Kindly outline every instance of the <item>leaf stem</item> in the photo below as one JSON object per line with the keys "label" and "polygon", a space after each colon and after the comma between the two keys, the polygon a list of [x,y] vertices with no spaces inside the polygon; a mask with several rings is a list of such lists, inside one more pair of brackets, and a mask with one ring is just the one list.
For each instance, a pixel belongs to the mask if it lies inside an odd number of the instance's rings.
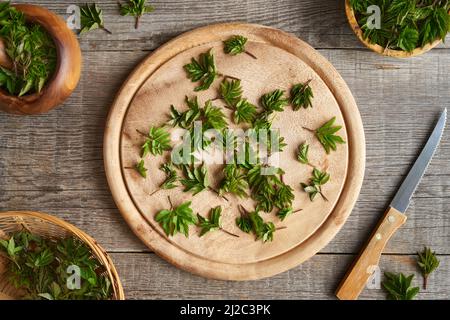
{"label": "leaf stem", "polygon": [[152,196],[163,189],[159,188],[153,191],[154,192],[149,193],[149,196]]}
{"label": "leaf stem", "polygon": [[238,78],[233,76],[227,75],[221,73],[217,73],[217,75],[221,77],[230,79],[235,80],[242,80]]}
{"label": "leaf stem", "polygon": [[221,226],[219,229],[220,230],[225,233],[234,237],[240,238],[239,237],[239,235],[237,235],[228,231],[227,230],[222,228]]}
{"label": "leaf stem", "polygon": [[256,60],[258,59],[255,55],[248,51],[244,51],[244,53]]}
{"label": "leaf stem", "polygon": [[313,130],[309,128],[305,127],[302,126],[303,129],[315,134],[316,130]]}
{"label": "leaf stem", "polygon": [[137,30],[139,27],[140,20],[141,16],[139,14],[137,17],[136,15],[135,24],[135,29]]}
{"label": "leaf stem", "polygon": [[319,193],[322,197],[324,200],[328,202],[329,201],[327,197],[324,195],[322,191],[319,192]]}
{"label": "leaf stem", "polygon": [[224,199],[228,202],[229,202],[229,199],[223,195],[221,195],[219,191],[215,189],[210,186],[208,186],[208,189],[213,192],[217,194],[218,196],[223,198]]}
{"label": "leaf stem", "polygon": [[168,200],[170,204],[170,210],[173,210],[173,206],[170,196],[167,196]]}
{"label": "leaf stem", "polygon": [[287,229],[287,226],[280,226],[282,227],[278,227],[274,230],[278,230]]}
{"label": "leaf stem", "polygon": [[112,34],[112,32],[108,29],[102,25],[101,24],[100,29],[101,29],[108,33],[108,34]]}
{"label": "leaf stem", "polygon": [[426,290],[427,288],[428,279],[428,275],[423,274],[423,289]]}
{"label": "leaf stem", "polygon": [[146,134],[138,129],[135,130],[140,134],[145,137],[148,137],[147,134]]}

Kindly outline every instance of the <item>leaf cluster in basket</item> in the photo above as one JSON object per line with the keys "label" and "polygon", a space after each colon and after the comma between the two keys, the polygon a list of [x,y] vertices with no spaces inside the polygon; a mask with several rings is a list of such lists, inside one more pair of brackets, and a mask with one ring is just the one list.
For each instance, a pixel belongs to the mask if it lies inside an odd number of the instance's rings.
{"label": "leaf cluster in basket", "polygon": [[[110,299],[112,295],[111,283],[108,277],[103,274],[104,268],[97,259],[93,258],[89,248],[84,244],[73,237],[55,240],[41,237],[26,231],[13,233],[9,240],[0,239],[0,255],[9,260],[7,273],[12,284],[17,288],[23,289],[25,293],[24,299],[43,300],[69,300],[80,299],[99,300]],[[79,283],[77,283],[77,273],[79,277]]]}
{"label": "leaf cluster in basket", "polygon": [[56,67],[56,48],[54,42],[44,28],[37,24],[30,24],[26,22],[24,14],[13,7],[7,2],[0,2],[0,37],[3,41],[5,46],[5,51],[12,64],[11,69],[0,65],[0,87],[6,89],[8,93],[19,97],[28,94],[41,92],[45,84],[52,75]]}
{"label": "leaf cluster in basket", "polygon": [[[450,29],[450,17],[448,13],[450,9],[450,2],[447,0],[350,0],[350,3],[355,12],[358,23],[362,30],[364,38],[371,42],[386,48],[410,52],[418,47],[422,47],[439,39],[445,40],[445,38]],[[370,9],[376,6],[380,9],[380,28],[374,25],[373,20],[374,11]]]}
{"label": "leaf cluster in basket", "polygon": [[[185,192],[192,192],[194,196],[202,192],[212,192],[227,201],[226,194],[233,194],[240,198],[250,198],[254,200],[255,208],[252,212],[236,220],[236,225],[244,232],[252,232],[264,242],[272,240],[274,232],[278,229],[273,222],[265,221],[258,213],[275,211],[277,217],[282,221],[292,214],[302,209],[293,209],[294,189],[284,181],[285,170],[270,165],[268,160],[272,154],[282,152],[286,146],[284,139],[273,125],[278,113],[283,112],[290,105],[293,111],[313,108],[312,100],[314,96],[310,80],[292,85],[290,91],[278,89],[263,94],[257,102],[250,102],[245,96],[241,81],[238,77],[223,74],[217,69],[213,49],[200,54],[198,60],[194,57],[184,67],[187,77],[196,84],[194,91],[202,91],[209,90],[215,81],[220,78],[216,100],[206,100],[202,108],[197,97],[186,97],[185,101],[186,107],[184,112],[172,105],[170,109],[170,118],[168,122],[157,127],[151,126],[148,134],[139,131],[145,138],[141,147],[143,151],[140,160],[134,167],[142,177],[146,178],[145,158],[149,155],[160,156],[166,151],[172,150],[171,158],[173,162],[178,146],[172,147],[169,140],[170,134],[168,126],[184,129],[190,135],[191,153],[187,155],[181,149],[183,158],[190,161],[177,166],[170,162],[164,163],[160,168],[165,175],[165,180],[151,194],[167,189],[183,186]],[[199,225],[202,229],[201,236],[208,231],[221,230],[233,236],[219,225],[220,209],[212,209],[210,219],[195,214],[190,207],[191,202],[185,202],[179,206],[159,211],[155,218],[169,237],[179,233],[189,236],[189,225]],[[227,163],[223,168],[223,177],[217,189],[211,186],[208,169],[205,163],[198,164],[197,155],[200,151],[207,151],[214,144],[233,151],[227,155]],[[299,149],[298,159],[302,163],[314,167],[310,185],[302,184],[301,190],[309,194],[312,202],[318,193],[326,200],[322,188],[330,179],[330,175],[324,170],[320,170],[311,164],[308,159],[309,145],[303,143]],[[335,125],[334,117],[316,129],[302,128],[312,133],[320,143],[327,154],[336,150],[338,145],[346,142],[336,133],[343,127]],[[257,61],[257,57],[246,50],[248,39],[242,36],[234,36],[224,42],[224,52],[234,57],[244,53]],[[249,133],[242,137],[235,136],[229,128],[230,120]],[[203,134],[208,129],[214,129],[221,134],[215,139],[207,139]],[[263,145],[267,151],[267,155],[261,155],[257,150],[254,141],[259,141],[259,146]],[[197,121],[202,123],[200,140],[195,134]],[[238,153],[238,139],[244,147],[244,152]],[[231,119],[223,112],[227,109],[231,111]]]}

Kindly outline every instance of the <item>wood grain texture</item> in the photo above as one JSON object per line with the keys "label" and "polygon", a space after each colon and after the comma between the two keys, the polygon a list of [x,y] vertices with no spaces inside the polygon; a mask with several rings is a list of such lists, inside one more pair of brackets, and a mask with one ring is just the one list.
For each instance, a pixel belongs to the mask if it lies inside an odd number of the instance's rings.
{"label": "wood grain texture", "polygon": [[[166,0],[153,1],[158,10],[142,19],[141,28],[135,33],[132,18],[115,18],[116,1],[103,0],[98,2],[105,9],[106,19],[116,23],[108,26],[116,33],[110,36],[98,30],[80,38],[83,55],[83,73],[79,86],[64,105],[44,116],[18,117],[0,113],[0,210],[43,210],[71,222],[96,238],[106,250],[117,253],[112,255],[129,295],[134,298],[215,298],[239,297],[286,298],[333,298],[335,289],[353,258],[344,254],[356,254],[381,216],[428,137],[442,108],[450,103],[450,54],[446,43],[422,56],[404,60],[380,57],[363,47],[348,26],[342,1],[316,0],[291,0],[273,1],[257,0],[244,2],[237,0],[224,1]],[[236,284],[202,279],[176,269],[154,255],[135,254],[147,250],[133,234],[121,217],[109,193],[103,169],[102,147],[105,119],[115,94],[127,75],[152,50],[180,33],[206,24],[206,17],[213,22],[244,21],[262,23],[291,32],[316,47],[336,68],[346,81],[355,97],[363,119],[367,145],[366,174],[359,201],[343,228],[322,253],[293,271],[266,280]],[[413,254],[424,245],[430,246],[442,255],[450,255],[450,130],[446,130],[438,150],[414,196],[407,213],[408,220],[389,242],[381,263],[383,271],[414,271],[412,260],[403,255]],[[449,298],[450,284],[448,256],[441,256],[442,264],[434,286],[419,298]],[[63,15],[68,5],[79,1],[19,0],[15,2],[41,4]],[[365,290],[360,298],[385,298],[381,291]],[[327,271],[326,266],[338,265],[337,271]],[[178,283],[183,284],[181,292],[173,290]],[[210,289],[204,288],[206,283],[213,283]],[[150,271],[158,276],[147,277]]]}
{"label": "wood grain texture", "polygon": [[[205,279],[175,268],[155,255],[134,253],[135,254],[113,253],[112,258],[123,280],[126,297],[130,299],[219,299],[223,300],[238,299],[262,299],[266,300],[281,299],[315,299],[334,298],[334,291],[340,279],[344,274],[347,267],[354,257],[350,255],[320,254],[315,256],[301,265],[295,268],[271,278],[253,281],[239,282],[229,282]],[[430,276],[429,286],[426,291],[422,290],[416,298],[420,299],[449,299],[450,295],[448,289],[447,280],[450,276],[450,258],[446,256],[440,256],[441,261],[440,270]],[[415,256],[403,255],[383,255],[380,264],[381,280],[385,279],[382,275],[384,271],[397,272],[402,272],[406,274],[415,274],[413,285],[420,287],[422,283],[422,279],[416,268]],[[361,294],[360,299],[386,299],[386,294],[383,289],[366,289]]]}
{"label": "wood grain texture", "polygon": [[[141,18],[139,30],[134,30],[134,21],[132,17],[118,17],[116,0],[100,0],[95,2],[103,9],[106,26],[114,33],[110,35],[98,30],[82,36],[81,46],[83,50],[96,51],[96,50],[115,51],[153,50],[179,34],[211,23],[240,22],[262,24],[293,33],[316,48],[329,48],[364,49],[364,45],[357,39],[349,26],[346,18],[344,1],[310,0],[297,1],[293,0],[253,0],[249,1],[235,0],[224,1],[218,0],[205,1],[187,0],[163,0],[151,1],[157,10]],[[68,6],[74,4],[82,5],[85,1],[63,0],[54,1],[44,0],[17,0],[16,3],[29,3],[43,5],[64,17],[68,17],[67,10]],[[438,48],[445,49],[449,45],[441,44]]]}

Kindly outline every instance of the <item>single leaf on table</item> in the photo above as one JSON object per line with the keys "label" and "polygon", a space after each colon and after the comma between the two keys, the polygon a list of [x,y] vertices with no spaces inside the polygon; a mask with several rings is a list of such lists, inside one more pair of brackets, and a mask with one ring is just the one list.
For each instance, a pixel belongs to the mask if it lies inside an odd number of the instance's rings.
{"label": "single leaf on table", "polygon": [[257,240],[260,239],[264,242],[271,241],[273,241],[273,235],[276,230],[275,225],[271,222],[264,222],[264,221],[257,211],[256,211],[249,214],[249,218],[251,222],[253,232],[255,233]]}
{"label": "single leaf on table", "polygon": [[311,201],[314,201],[315,197],[319,194],[321,195],[323,199],[327,201],[327,199],[324,195],[322,191],[321,186],[322,186],[327,183],[330,179],[330,174],[324,171],[323,172],[316,168],[314,168],[313,171],[313,175],[310,179],[309,184],[303,183],[300,184],[304,192],[308,194]]}
{"label": "single leaf on table", "polygon": [[307,83],[300,83],[293,86],[291,90],[291,101],[294,111],[296,111],[300,109],[301,108],[307,109],[309,107],[313,108],[312,107],[312,98],[314,97],[312,89],[310,86],[310,81],[305,82]]}
{"label": "single leaf on table", "polygon": [[235,106],[237,102],[241,99],[243,91],[242,92],[241,82],[240,80],[226,79],[225,79],[221,82],[219,90],[220,92],[220,97],[224,100],[227,105],[227,106],[231,108]]}
{"label": "single leaf on table", "polygon": [[172,189],[176,187],[177,187],[176,183],[178,179],[178,174],[175,168],[171,162],[169,163],[165,163],[161,165],[160,170],[164,172],[166,176],[166,177],[164,181],[159,188],[164,189]]}
{"label": "single leaf on table", "polygon": [[413,274],[406,276],[402,273],[397,274],[386,272],[385,274],[386,280],[382,282],[383,288],[387,291],[389,300],[411,300],[417,295],[419,291],[419,287],[411,287],[412,280],[415,276]]}
{"label": "single leaf on table", "polygon": [[138,173],[144,178],[148,177],[147,176],[147,172],[149,170],[145,167],[145,163],[143,159],[142,159],[136,164],[135,168]]}
{"label": "single leaf on table", "polygon": [[227,164],[223,170],[224,176],[220,186],[219,193],[231,193],[236,195],[241,198],[245,198],[248,197],[247,191],[249,186],[246,179],[246,175],[242,168],[238,167],[236,164]]}
{"label": "single leaf on table", "polygon": [[327,183],[330,179],[330,174],[324,171],[322,171],[316,168],[314,168],[313,171],[313,176],[311,180],[311,182],[315,184],[316,185],[321,186]]}
{"label": "single leaf on table", "polygon": [[153,155],[161,155],[163,152],[171,149],[170,140],[170,135],[164,128],[160,127],[151,127],[144,143],[141,148],[142,150],[142,157],[144,157],[150,153]]}
{"label": "single leaf on table", "polygon": [[429,275],[436,270],[439,266],[440,262],[436,256],[435,252],[431,251],[431,249],[426,247],[425,246],[423,252],[418,252],[418,260],[417,262],[422,274],[423,278],[423,288],[426,289]]}
{"label": "single leaf on table", "polygon": [[182,166],[182,170],[185,178],[181,179],[181,184],[185,187],[184,192],[191,191],[195,195],[208,188],[209,188],[208,172],[206,167],[203,163],[202,165],[198,167],[185,165]]}
{"label": "single leaf on table", "polygon": [[271,114],[271,112],[263,112],[259,114],[258,114],[254,120],[253,123],[253,129],[257,131],[262,130],[267,130],[271,129],[272,125],[273,119],[270,118]]}
{"label": "single leaf on table", "polygon": [[345,144],[345,141],[339,136],[334,133],[338,132],[343,126],[334,126],[335,121],[337,117],[334,117],[331,119],[315,131],[316,136],[324,148],[327,154],[329,154],[331,150],[336,151],[337,147],[337,144]]}
{"label": "single leaf on table", "polygon": [[242,231],[246,233],[250,233],[252,230],[252,226],[251,221],[248,216],[242,216],[237,218],[236,219],[236,224],[240,229]]}
{"label": "single leaf on table", "polygon": [[256,107],[245,99],[241,99],[236,103],[235,108],[234,115],[233,119],[236,124],[243,123],[247,123],[251,124],[255,121],[257,110],[256,112]]}
{"label": "single leaf on table", "polygon": [[212,208],[210,215],[210,219],[202,217],[200,214],[197,214],[198,220],[198,224],[201,228],[200,237],[201,237],[207,233],[212,231],[219,230],[220,228],[220,223],[221,207],[217,207],[213,209]]}
{"label": "single leaf on table", "polygon": [[193,211],[190,207],[191,203],[190,201],[184,203],[177,207],[169,210],[162,210],[156,215],[155,219],[162,227],[167,236],[173,236],[179,233],[184,234],[187,238],[189,235],[189,226],[197,224],[197,217],[193,213]]}
{"label": "single leaf on table", "polygon": [[225,114],[223,113],[221,109],[213,105],[211,100],[208,100],[205,104],[204,108],[201,109],[201,113],[203,122],[202,121],[203,130],[213,129],[220,130],[226,128],[228,125]]}
{"label": "single leaf on table", "polygon": [[135,29],[138,29],[140,19],[144,14],[153,12],[155,10],[153,6],[149,5],[147,5],[147,0],[127,0],[125,4],[121,4],[119,1],[119,6],[120,14],[123,16],[134,16],[135,18]]}
{"label": "single leaf on table", "polygon": [[309,150],[309,145],[305,143],[301,143],[298,149],[297,158],[300,163],[305,164],[309,164],[309,160],[308,156]]}
{"label": "single leaf on table", "polygon": [[288,105],[289,101],[285,98],[284,97],[285,92],[281,90],[278,89],[274,91],[266,94],[264,94],[261,98],[261,103],[266,112],[270,113],[275,111],[279,112],[283,112],[284,111],[284,107]]}
{"label": "single leaf on table", "polygon": [[103,12],[94,2],[93,4],[86,4],[80,8],[80,12],[81,16],[80,19],[81,27],[80,34],[82,34],[95,29],[101,29],[111,34],[111,31],[105,28],[104,23],[103,16]]}
{"label": "single leaf on table", "polygon": [[286,208],[280,209],[277,215],[280,219],[282,221],[283,221],[289,216],[293,214],[293,212],[294,212],[292,207],[288,207]]}
{"label": "single leaf on table", "polygon": [[200,54],[198,61],[192,57],[191,63],[185,65],[184,68],[187,73],[189,79],[193,82],[200,82],[200,85],[193,90],[198,91],[203,91],[209,89],[212,84],[218,75],[216,68],[214,57],[211,49],[208,52]]}
{"label": "single leaf on table", "polygon": [[[294,198],[293,189],[282,181],[281,176],[284,172],[279,168],[265,168],[260,165],[256,165],[248,170],[247,176],[247,180],[251,189],[252,198],[257,202],[257,211],[271,212],[276,207],[280,209],[291,206]],[[271,170],[269,172],[265,170]]]}
{"label": "single leaf on table", "polygon": [[184,129],[192,129],[194,122],[198,120],[201,116],[201,110],[198,102],[198,98],[194,96],[191,100],[186,95],[185,102],[188,107],[188,110],[181,112],[176,109],[172,104],[170,116],[171,116],[170,124],[174,127],[178,126]]}
{"label": "single leaf on table", "polygon": [[281,210],[291,206],[294,199],[293,189],[288,185],[281,182],[277,187],[277,191],[274,198],[273,202],[275,206],[276,207]]}
{"label": "single leaf on table", "polygon": [[224,41],[224,52],[231,55],[237,55],[243,53],[245,53],[255,59],[257,59],[257,57],[251,53],[247,51],[245,47],[248,41],[249,40],[245,37],[240,35],[236,35]]}

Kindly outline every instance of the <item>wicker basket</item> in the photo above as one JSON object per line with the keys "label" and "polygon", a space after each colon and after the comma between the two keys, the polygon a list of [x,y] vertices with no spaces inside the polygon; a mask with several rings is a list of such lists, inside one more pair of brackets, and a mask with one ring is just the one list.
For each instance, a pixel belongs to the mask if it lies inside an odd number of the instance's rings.
{"label": "wicker basket", "polygon": [[400,50],[387,49],[377,44],[371,43],[366,39],[364,39],[363,32],[360,27],[358,23],[356,18],[355,13],[350,3],[350,0],[345,0],[345,8],[348,21],[352,29],[358,38],[366,47],[379,54],[385,56],[397,58],[407,58],[417,56],[425,53],[429,51],[437,46],[442,43],[442,39],[437,39],[433,42],[425,45],[425,46],[414,49],[412,52],[408,52]]}
{"label": "wicker basket", "polygon": [[[74,226],[62,220],[46,214],[35,212],[11,212],[0,213],[0,238],[7,238],[11,233],[25,229],[40,236],[57,239],[72,236],[77,238],[91,248],[92,255],[104,266],[105,270],[104,274],[108,276],[111,282],[113,290],[113,300],[125,300],[123,288],[116,270],[108,254],[98,244],[94,239]],[[6,258],[0,256],[0,300],[5,299],[18,299],[24,294],[9,283],[5,273],[7,263]]]}

